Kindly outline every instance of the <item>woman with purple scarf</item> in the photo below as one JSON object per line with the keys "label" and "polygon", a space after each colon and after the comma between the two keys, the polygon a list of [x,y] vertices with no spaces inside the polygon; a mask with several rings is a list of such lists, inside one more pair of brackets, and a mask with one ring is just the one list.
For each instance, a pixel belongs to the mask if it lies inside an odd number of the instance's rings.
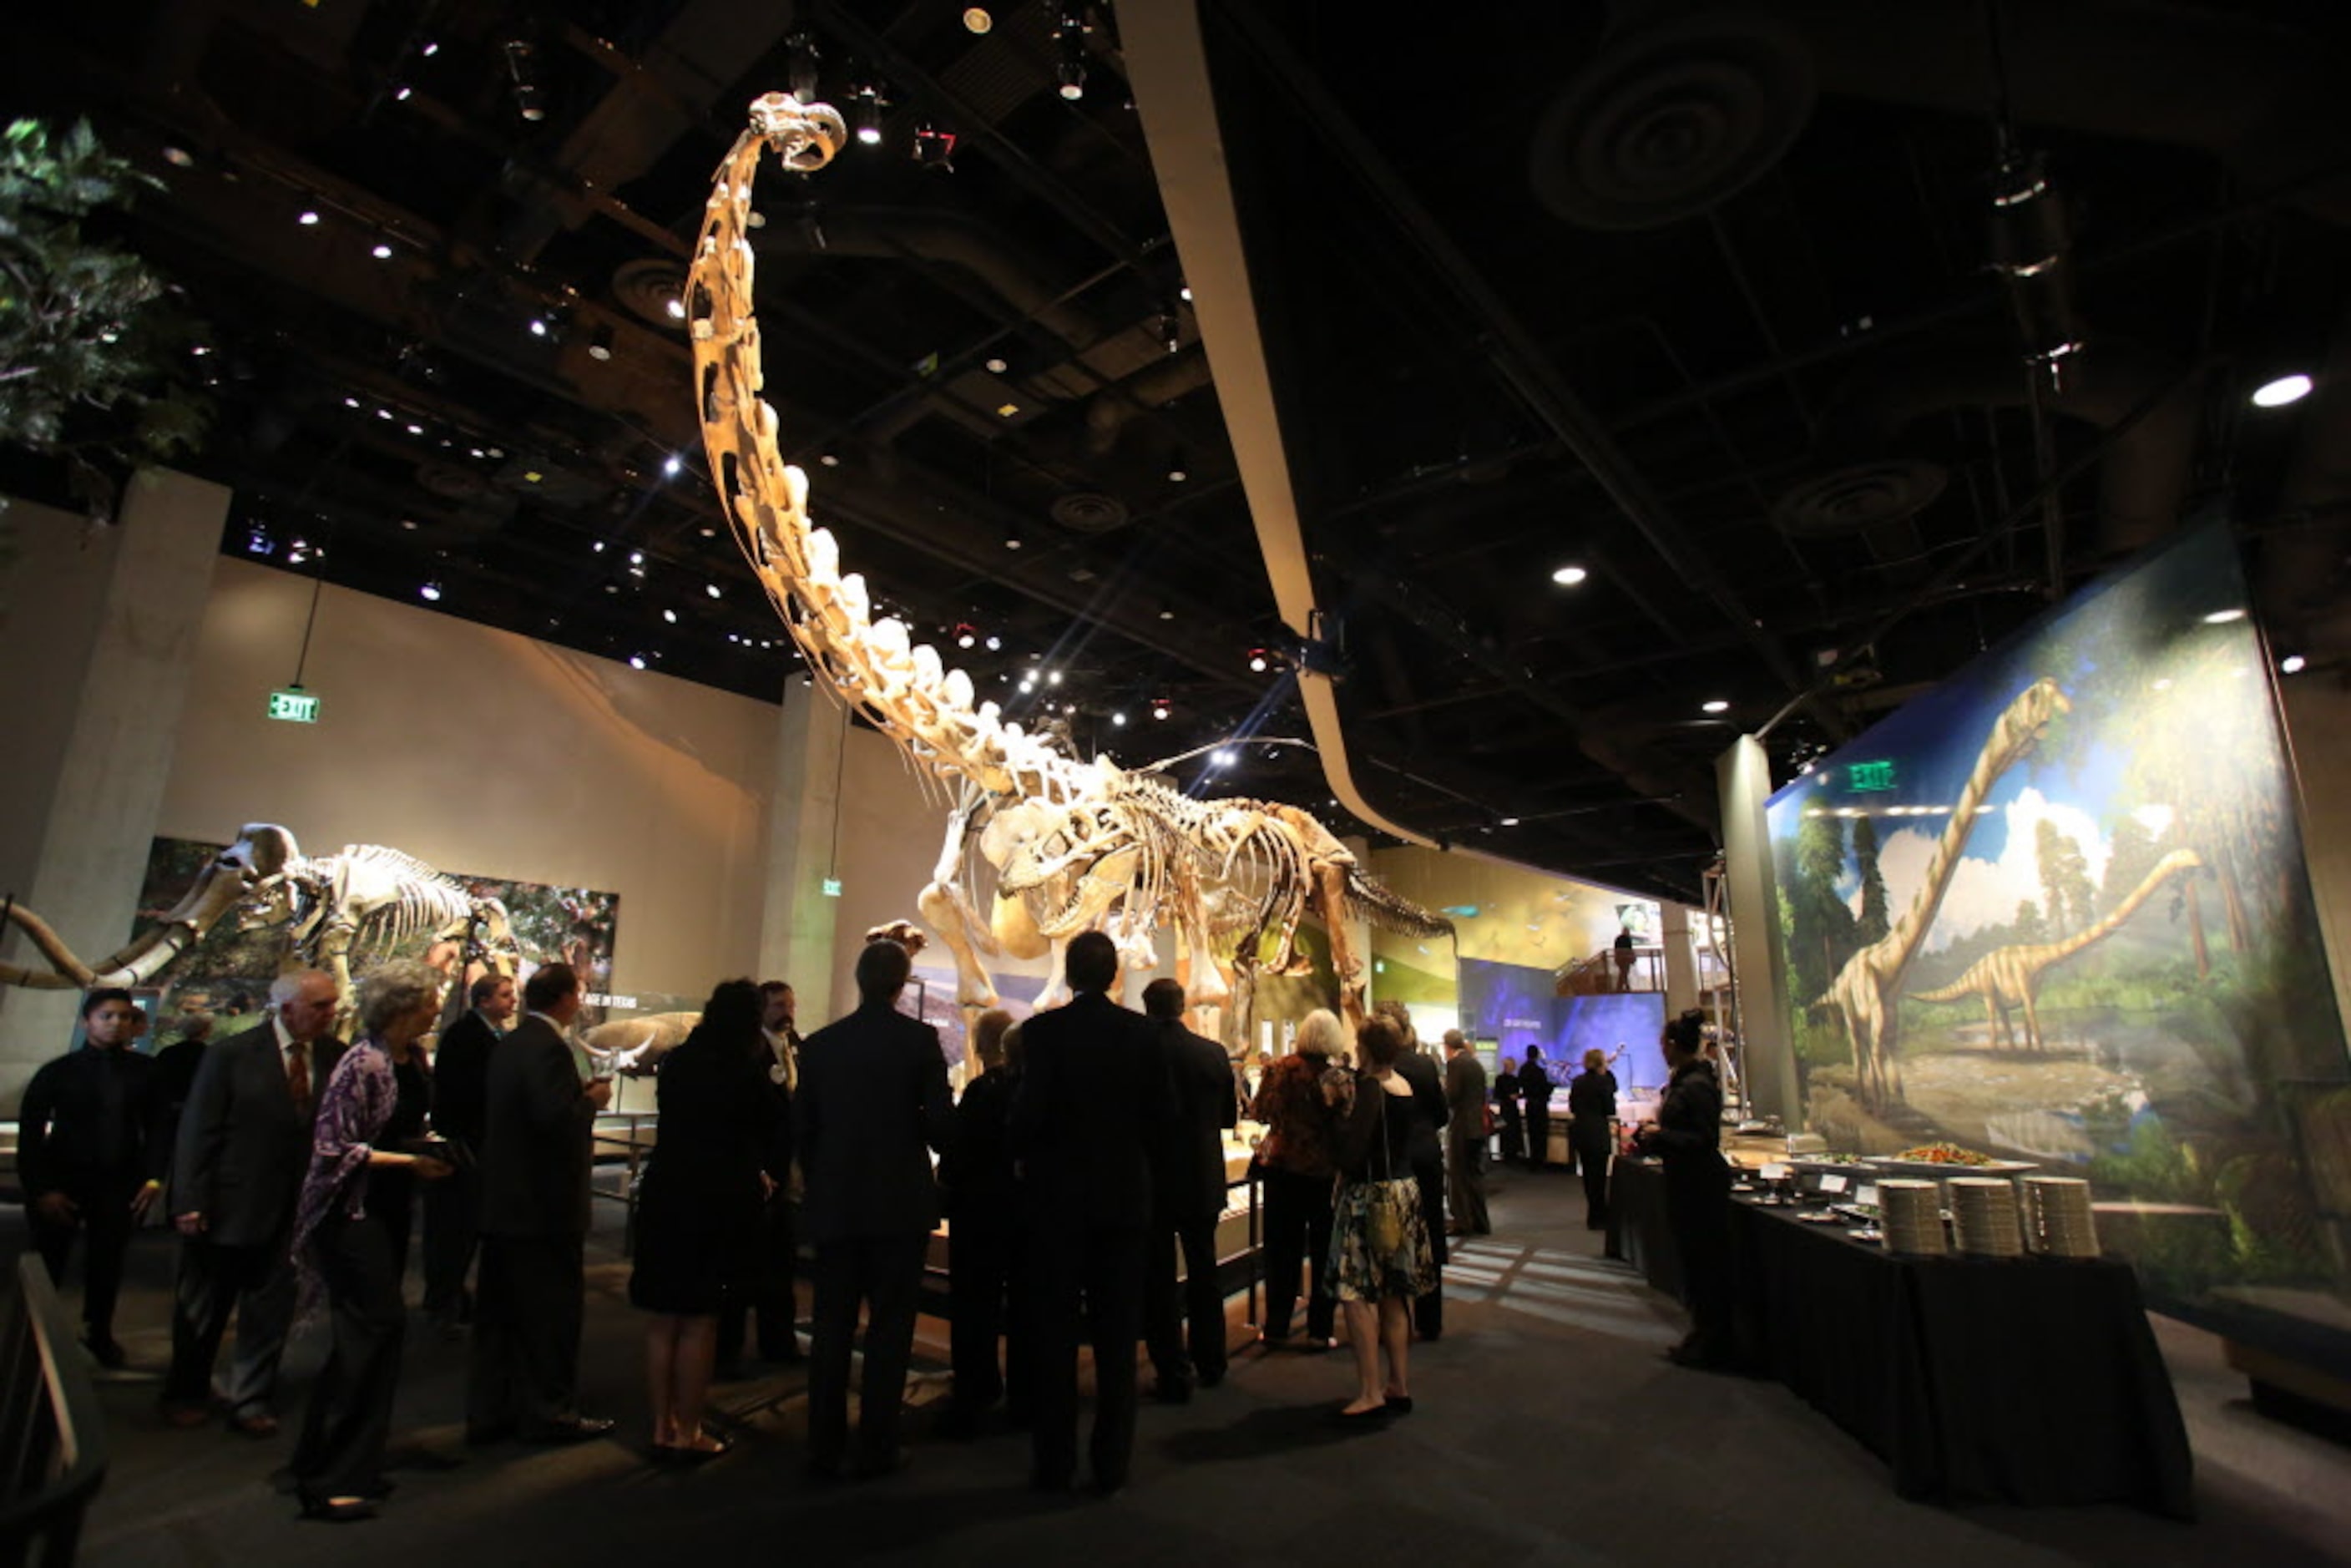
{"label": "woman with purple scarf", "polygon": [[298,1206],[292,1252],[299,1273],[303,1318],[314,1314],[322,1290],[331,1316],[332,1349],[315,1385],[290,1469],[306,1519],[342,1522],[371,1518],[389,1487],[380,1472],[398,1379],[404,1314],[395,1245],[383,1216],[370,1211],[371,1168],[398,1168],[422,1180],[446,1176],[451,1167],[439,1160],[374,1145],[398,1109],[399,1091],[392,1057],[406,1052],[436,1021],[444,981],[423,964],[397,960],[381,966],[360,981],[358,999],[362,1035],[340,1058],[319,1099],[312,1134],[313,1155]]}

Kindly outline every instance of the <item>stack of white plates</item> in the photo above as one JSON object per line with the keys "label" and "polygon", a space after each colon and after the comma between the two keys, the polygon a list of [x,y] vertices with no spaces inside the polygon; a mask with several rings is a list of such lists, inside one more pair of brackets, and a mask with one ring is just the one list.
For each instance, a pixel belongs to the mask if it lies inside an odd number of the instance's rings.
{"label": "stack of white plates", "polygon": [[1954,1176],[1948,1181],[1959,1251],[1980,1257],[2010,1258],[2021,1256],[2023,1250],[2015,1186],[2002,1178]]}
{"label": "stack of white plates", "polygon": [[1948,1250],[1940,1207],[1939,1184],[1928,1180],[1887,1179],[1877,1183],[1882,1230],[1887,1251],[1920,1255],[1941,1255]]}
{"label": "stack of white plates", "polygon": [[2025,1178],[2028,1228],[2039,1250],[2059,1258],[2095,1259],[2103,1255],[2096,1235],[2088,1182],[2076,1177],[2034,1176]]}

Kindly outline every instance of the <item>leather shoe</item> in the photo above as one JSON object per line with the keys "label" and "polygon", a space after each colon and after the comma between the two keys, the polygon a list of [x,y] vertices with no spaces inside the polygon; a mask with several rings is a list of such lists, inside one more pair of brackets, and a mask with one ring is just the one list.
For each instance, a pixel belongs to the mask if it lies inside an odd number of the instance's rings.
{"label": "leather shoe", "polygon": [[279,1433],[280,1423],[274,1415],[265,1412],[252,1415],[232,1416],[229,1423],[230,1429],[239,1435],[252,1439],[264,1440],[274,1437]]}
{"label": "leather shoe", "polygon": [[530,1441],[550,1445],[566,1445],[601,1438],[614,1430],[615,1422],[610,1418],[579,1416],[551,1424],[530,1435]]}
{"label": "leather shoe", "polygon": [[354,1522],[376,1518],[379,1514],[378,1504],[373,1500],[363,1497],[336,1500],[307,1499],[302,1502],[300,1517],[304,1520],[333,1523]]}

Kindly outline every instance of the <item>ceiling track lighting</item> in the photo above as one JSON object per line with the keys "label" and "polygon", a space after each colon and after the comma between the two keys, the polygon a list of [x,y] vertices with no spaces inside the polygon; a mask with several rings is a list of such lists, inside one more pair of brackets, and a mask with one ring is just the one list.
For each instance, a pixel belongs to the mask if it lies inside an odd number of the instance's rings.
{"label": "ceiling track lighting", "polygon": [[601,323],[592,329],[587,350],[590,357],[601,362],[608,362],[611,360],[614,337],[613,329],[609,323]]}
{"label": "ceiling track lighting", "polygon": [[976,36],[984,36],[992,30],[994,20],[991,12],[984,6],[971,5],[962,10],[961,18],[963,25],[968,32]]}
{"label": "ceiling track lighting", "polygon": [[787,39],[787,82],[790,93],[803,104],[813,104],[818,97],[821,61],[821,54],[813,33],[805,26],[796,27]]}
{"label": "ceiling track lighting", "polygon": [[957,135],[926,121],[915,131],[913,147],[914,161],[925,169],[943,173],[953,173],[953,158],[957,141]]}
{"label": "ceiling track lighting", "polygon": [[1055,27],[1058,53],[1055,75],[1058,94],[1065,100],[1074,102],[1082,99],[1087,77],[1087,62],[1084,37],[1087,30],[1081,5],[1066,4],[1061,7]]}
{"label": "ceiling track lighting", "polygon": [[850,120],[852,131],[857,141],[865,146],[879,146],[883,139],[882,117],[888,105],[888,100],[878,84],[869,84],[857,89],[852,99]]}
{"label": "ceiling track lighting", "polygon": [[546,119],[545,98],[538,80],[535,47],[528,39],[510,38],[502,46],[517,113],[527,122],[537,123]]}

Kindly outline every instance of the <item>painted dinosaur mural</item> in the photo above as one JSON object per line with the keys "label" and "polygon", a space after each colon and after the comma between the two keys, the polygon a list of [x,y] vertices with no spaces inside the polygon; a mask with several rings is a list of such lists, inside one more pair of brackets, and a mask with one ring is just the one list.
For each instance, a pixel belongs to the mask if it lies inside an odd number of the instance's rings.
{"label": "painted dinosaur mural", "polygon": [[[2192,850],[2179,849],[2167,853],[2116,909],[2089,927],[2061,942],[2010,946],[1982,956],[1951,984],[1930,991],[1910,993],[1913,1000],[1938,1004],[1979,996],[1986,1007],[1991,1029],[1990,1042],[1994,1050],[2006,1046],[2038,1051],[2043,1047],[2035,1002],[2039,978],[2045,970],[2115,934],[2169,877],[2203,867],[2203,860]],[[2010,1010],[2021,1009],[2024,1030],[2020,1042],[2011,1032]]]}
{"label": "painted dinosaur mural", "polygon": [[[982,953],[1056,959],[1040,1007],[1061,998],[1060,946],[1089,928],[1111,934],[1131,968],[1155,963],[1155,929],[1174,928],[1179,974],[1194,1006],[1224,1008],[1232,995],[1234,958],[1254,965],[1262,936],[1274,936],[1273,973],[1301,973],[1310,967],[1293,938],[1301,918],[1311,914],[1329,930],[1343,1008],[1360,1022],[1363,964],[1347,934],[1351,912],[1414,936],[1449,935],[1451,925],[1374,883],[1330,831],[1307,813],[1281,803],[1186,797],[1155,769],[1128,771],[1103,756],[1081,760],[1059,738],[1025,731],[990,702],[976,703],[972,682],[893,618],[872,619],[863,578],[841,571],[835,538],[810,520],[806,474],[779,456],[776,410],[761,397],[765,377],[755,305],[751,193],[763,154],[804,175],[822,169],[847,140],[841,119],[831,107],[769,93],[751,104],[750,123],[718,168],[686,288],[699,413],[714,482],[748,560],[822,686],[871,720],[952,803],[946,843],[918,907],[956,961],[959,1004],[975,1010],[998,1000]],[[995,901],[983,921],[969,893],[981,861],[995,873]]]}
{"label": "painted dinosaur mural", "polygon": [[1863,1103],[1875,1110],[1901,1099],[1896,998],[1902,979],[1937,912],[1980,810],[1997,779],[2033,748],[2051,720],[2072,706],[2053,678],[2035,680],[2010,703],[1995,722],[1927,864],[1918,891],[1883,938],[1854,953],[1815,1006],[1833,1006],[1839,1010],[1851,1048]]}

